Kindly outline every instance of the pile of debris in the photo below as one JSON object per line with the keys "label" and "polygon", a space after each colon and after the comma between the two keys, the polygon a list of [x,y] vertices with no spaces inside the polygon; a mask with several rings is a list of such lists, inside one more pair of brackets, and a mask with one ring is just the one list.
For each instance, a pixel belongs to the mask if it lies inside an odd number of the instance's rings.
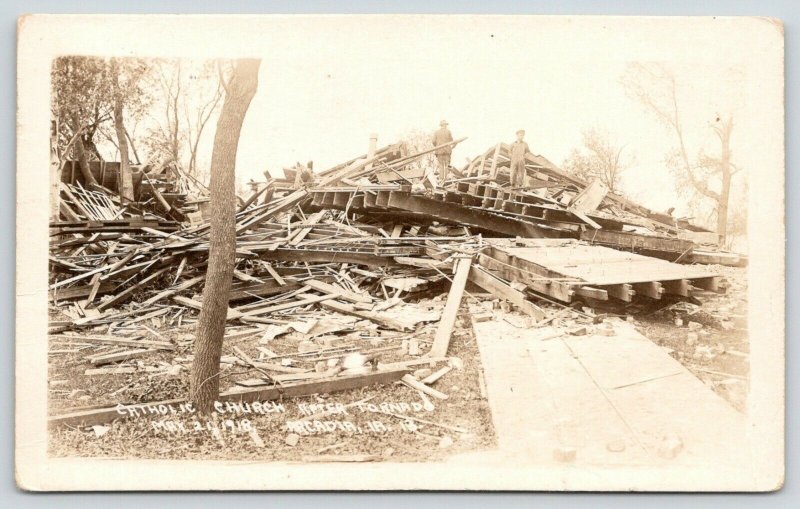
{"label": "pile of debris", "polygon": [[[399,381],[433,398],[448,397],[431,386],[453,366],[447,350],[464,294],[471,292],[519,311],[526,327],[543,327],[576,308],[688,300],[695,291],[722,291],[720,273],[696,264],[707,260],[692,239],[708,238],[710,232],[650,211],[606,190],[599,182],[586,183],[559,170],[543,157],[528,155],[524,188],[508,188],[508,147],[500,143],[460,170],[453,169],[454,178],[432,189],[422,159],[436,149],[409,154],[403,144],[394,144],[312,175],[302,164],[285,172],[285,178],[255,184],[251,198],[241,200],[236,216],[237,256],[225,339],[258,338],[250,354],[237,346],[222,362],[247,369],[221,396],[222,400],[263,401]],[[56,318],[50,320],[51,347],[71,351],[77,344],[88,350],[86,376],[179,370],[191,364],[190,348],[201,299],[209,248],[209,223],[202,217],[207,191],[173,164],[140,172],[137,203],[124,203],[105,187],[106,175],[87,188],[74,171],[61,185],[61,221],[51,222],[50,298]],[[121,417],[114,406],[67,412],[51,417],[51,423],[93,425]],[[290,352],[274,352],[270,343],[283,335],[298,339]],[[157,352],[174,352],[174,362],[149,365],[144,361]],[[159,329],[185,330],[181,340],[167,339]],[[445,302],[430,298],[447,291]],[[715,261],[737,259],[717,253]],[[431,371],[412,376],[419,366]]]}

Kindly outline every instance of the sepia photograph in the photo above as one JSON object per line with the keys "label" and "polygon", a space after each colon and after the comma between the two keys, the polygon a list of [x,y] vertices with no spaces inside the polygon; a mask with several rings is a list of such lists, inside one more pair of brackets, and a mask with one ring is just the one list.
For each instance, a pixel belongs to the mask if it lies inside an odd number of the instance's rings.
{"label": "sepia photograph", "polygon": [[17,483],[32,491],[146,489],[771,491],[783,485],[784,267],[783,25],[776,19],[487,16],[88,16],[33,15],[19,19],[17,351]]}

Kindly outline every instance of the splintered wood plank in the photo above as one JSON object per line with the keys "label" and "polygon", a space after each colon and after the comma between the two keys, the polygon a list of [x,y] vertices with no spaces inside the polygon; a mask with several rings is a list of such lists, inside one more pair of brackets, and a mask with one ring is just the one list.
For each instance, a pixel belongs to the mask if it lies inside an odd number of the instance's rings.
{"label": "splintered wood plank", "polygon": [[453,279],[444,310],[443,310],[433,343],[428,355],[432,357],[441,357],[446,356],[449,344],[459,307],[460,307],[464,291],[472,263],[472,257],[467,258],[458,258],[456,262],[455,275]]}
{"label": "splintered wood plank", "polygon": [[476,266],[471,268],[469,274],[469,278],[472,282],[488,291],[497,297],[510,302],[516,306],[522,311],[538,321],[545,318],[545,312],[533,303],[526,299],[524,294],[514,289],[487,271]]}
{"label": "splintered wood plank", "polygon": [[429,387],[425,384],[419,381],[409,374],[402,376],[401,381],[402,383],[410,388],[418,390],[426,394],[438,399],[444,400],[448,399],[448,395]]}
{"label": "splintered wood plank", "polygon": [[342,299],[354,303],[364,303],[369,304],[373,302],[373,298],[367,294],[356,293],[343,288],[313,279],[310,279],[302,282],[307,286],[313,289],[324,293],[338,295]]}
{"label": "splintered wood plank", "polygon": [[96,308],[101,311],[107,308],[124,301],[129,297],[137,290],[160,276],[169,269],[169,265],[159,270],[135,284],[113,297],[109,300],[101,303]]}
{"label": "splintered wood plank", "polygon": [[495,147],[492,157],[492,161],[489,175],[492,180],[496,179],[498,164],[498,159],[500,154],[501,146],[502,144],[498,143]]}
{"label": "splintered wood plank", "polygon": [[[177,303],[197,310],[202,310],[202,303],[187,297],[177,295],[172,297],[172,300]],[[227,320],[239,318],[242,316],[242,313],[234,309],[229,308],[227,314]]]}
{"label": "splintered wood plank", "polygon": [[91,304],[94,300],[100,288],[101,283],[100,278],[101,275],[99,273],[94,275],[91,282],[90,281],[91,290],[87,299],[87,306]]}
{"label": "splintered wood plank", "polygon": [[585,214],[596,210],[608,193],[608,187],[598,179],[595,179],[579,193],[574,197],[569,206],[569,210],[574,213],[579,212]]}
{"label": "splintered wood plank", "polygon": [[264,265],[265,268],[272,278],[281,286],[286,286],[287,284],[285,280],[281,276],[272,266],[270,263],[265,262]]}
{"label": "splintered wood plank", "polygon": [[142,305],[147,306],[151,305],[163,299],[184,291],[205,279],[205,274],[188,280],[179,285],[163,291],[145,301]]}
{"label": "splintered wood plank", "polygon": [[242,313],[241,313],[240,318],[248,318],[294,308],[337,298],[340,296],[336,294],[329,294],[321,296],[307,297],[285,303],[259,308]]}
{"label": "splintered wood plank", "polygon": [[313,228],[324,216],[327,212],[327,210],[322,210],[322,211],[312,214],[304,223],[305,226],[296,232],[292,237],[288,244],[291,246],[296,246],[310,233]]}
{"label": "splintered wood plank", "polygon": [[142,357],[158,351],[158,349],[138,349],[132,350],[110,354],[94,356],[89,358],[90,363],[97,366],[102,365],[125,361]]}
{"label": "splintered wood plank", "polygon": [[330,393],[378,384],[388,384],[398,380],[408,373],[408,369],[394,369],[396,370],[378,371],[360,375],[339,376],[294,383],[285,383],[280,386],[276,386],[246,390],[238,390],[225,392],[220,395],[220,401],[234,401],[241,402],[266,401],[289,397],[297,397],[320,393],[318,394]]}
{"label": "splintered wood plank", "polygon": [[360,310],[351,305],[334,300],[328,300],[321,303],[321,307],[331,310],[365,319],[372,321],[389,329],[400,331],[406,331],[410,327],[390,317],[376,312]]}
{"label": "splintered wood plank", "polygon": [[135,337],[127,338],[123,338],[111,336],[93,335],[73,335],[64,334],[60,335],[50,335],[51,338],[63,340],[70,340],[82,342],[96,342],[109,344],[147,348],[152,348],[168,350],[174,350],[175,346],[169,343],[145,340],[139,340]]}

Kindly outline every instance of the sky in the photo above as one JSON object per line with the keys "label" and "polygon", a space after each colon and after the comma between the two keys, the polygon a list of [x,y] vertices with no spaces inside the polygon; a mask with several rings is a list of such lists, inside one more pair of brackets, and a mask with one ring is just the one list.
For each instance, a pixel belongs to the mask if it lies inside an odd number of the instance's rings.
{"label": "sky", "polygon": [[[675,206],[679,215],[686,212],[685,200],[676,193],[674,181],[663,161],[675,144],[674,133],[658,122],[646,108],[626,95],[620,80],[630,62],[660,63],[674,73],[678,84],[678,97],[690,155],[702,148],[714,155],[718,149],[708,124],[717,114],[733,115],[735,124],[732,141],[735,162],[746,169],[758,166],[757,137],[764,134],[757,110],[763,71],[758,56],[764,45],[753,44],[753,36],[776,29],[767,20],[607,18],[454,17],[347,18],[330,16],[314,18],[274,18],[268,22],[242,22],[218,47],[220,56],[245,56],[261,58],[258,89],[248,110],[238,148],[237,181],[260,180],[265,169],[279,175],[282,167],[313,160],[318,171],[366,152],[371,133],[378,133],[378,146],[394,143],[413,130],[434,131],[445,118],[455,138],[469,137],[455,148],[452,159],[457,167],[500,141],[511,142],[517,129],[524,128],[530,149],[560,165],[572,150],[581,145],[581,131],[594,127],[603,130],[636,161],[623,177],[623,191],[639,202],[658,211]],[[201,143],[200,163],[209,164],[214,128],[211,123]],[[216,46],[212,43],[188,56],[199,58]]]}

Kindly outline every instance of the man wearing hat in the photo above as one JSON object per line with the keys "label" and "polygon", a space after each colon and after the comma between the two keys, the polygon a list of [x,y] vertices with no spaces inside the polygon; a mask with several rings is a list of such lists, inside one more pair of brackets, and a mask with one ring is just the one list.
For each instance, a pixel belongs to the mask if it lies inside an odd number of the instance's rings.
{"label": "man wearing hat", "polygon": [[[440,169],[440,176],[442,187],[447,179],[448,170],[450,163],[452,150],[452,146],[441,147],[436,149],[435,153]],[[453,137],[447,126],[449,125],[444,119],[440,123],[440,128],[434,134],[432,141],[434,147],[438,147],[453,141]]]}
{"label": "man wearing hat", "polygon": [[525,158],[526,154],[531,153],[527,144],[523,139],[525,134],[525,130],[521,129],[516,132],[517,138],[510,146],[510,181],[512,188],[519,188],[524,185],[525,169]]}

